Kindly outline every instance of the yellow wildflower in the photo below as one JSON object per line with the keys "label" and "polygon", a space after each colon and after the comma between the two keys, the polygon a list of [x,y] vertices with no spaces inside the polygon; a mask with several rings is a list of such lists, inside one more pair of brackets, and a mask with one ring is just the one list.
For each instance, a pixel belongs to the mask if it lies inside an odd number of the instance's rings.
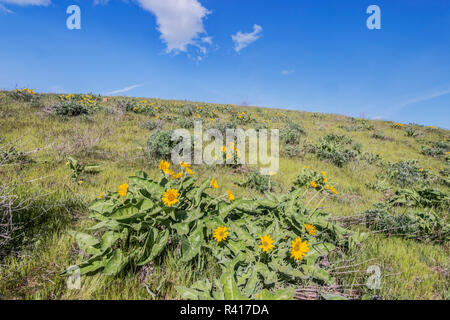
{"label": "yellow wildflower", "polygon": [[126,197],[128,192],[128,188],[129,188],[128,184],[123,184],[119,186],[119,189],[118,193],[120,197]]}
{"label": "yellow wildflower", "polygon": [[229,200],[232,201],[236,200],[235,199],[235,196],[233,194],[230,190],[226,190],[227,195]]}
{"label": "yellow wildflower", "polygon": [[267,252],[270,250],[274,250],[272,249],[276,247],[273,244],[274,240],[269,236],[271,235],[265,235],[264,237],[260,236],[261,244],[259,247],[259,248],[263,249],[263,252]]}
{"label": "yellow wildflower", "polygon": [[210,184],[211,187],[215,189],[218,189],[218,183],[216,179],[214,178],[212,178]]}
{"label": "yellow wildflower", "polygon": [[179,195],[178,190],[174,189],[168,189],[164,194],[162,198],[163,203],[169,207],[179,202],[179,200],[178,198],[180,194]]}
{"label": "yellow wildflower", "polygon": [[220,241],[226,240],[227,237],[229,233],[227,230],[229,229],[227,227],[219,226],[213,232],[213,238],[218,242],[222,242]]}
{"label": "yellow wildflower", "polygon": [[316,227],[314,225],[308,224],[306,224],[304,225],[307,232],[311,235],[315,235],[315,234],[317,231]]}
{"label": "yellow wildflower", "polygon": [[331,185],[330,189],[333,194],[337,195],[338,193],[336,189],[332,186]]}
{"label": "yellow wildflower", "polygon": [[180,162],[180,166],[184,168],[190,168],[191,166],[191,164],[183,162]]}
{"label": "yellow wildflower", "polygon": [[306,256],[306,255],[309,250],[309,246],[306,240],[304,241],[299,237],[297,237],[296,240],[291,242],[291,255],[290,257],[295,259],[296,261],[299,260],[303,260],[303,257]]}
{"label": "yellow wildflower", "polygon": [[170,163],[167,161],[162,160],[159,165],[159,169],[160,169],[166,174],[170,173],[169,166],[170,168]]}
{"label": "yellow wildflower", "polygon": [[183,172],[180,172],[176,174],[172,173],[171,172],[171,177],[175,179],[178,179],[182,177],[183,176]]}

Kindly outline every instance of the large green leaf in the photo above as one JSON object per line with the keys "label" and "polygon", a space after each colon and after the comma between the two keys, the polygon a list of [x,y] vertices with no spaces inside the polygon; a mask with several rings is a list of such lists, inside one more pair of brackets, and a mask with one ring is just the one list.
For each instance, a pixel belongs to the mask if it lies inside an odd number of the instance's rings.
{"label": "large green leaf", "polygon": [[183,254],[181,260],[185,262],[189,261],[192,259],[200,252],[204,238],[203,232],[204,226],[203,222],[199,221],[196,228],[194,229],[189,237],[183,237],[181,247],[182,245],[182,250]]}
{"label": "large green leaf", "polygon": [[178,293],[181,297],[181,299],[186,300],[198,300],[201,293],[199,290],[188,288],[181,286],[175,286],[175,288]]}
{"label": "large green leaf", "polygon": [[248,298],[243,295],[240,291],[237,285],[232,272],[229,271],[222,274],[220,281],[223,286],[223,290],[225,299],[228,300],[248,300]]}
{"label": "large green leaf", "polygon": [[204,194],[205,190],[210,186],[210,182],[207,178],[206,181],[205,179],[199,188],[198,188],[194,197],[194,206],[197,207],[200,203]]}
{"label": "large green leaf", "polygon": [[336,281],[330,275],[327,271],[314,265],[302,265],[302,268],[306,276],[323,281],[328,284],[332,284]]}
{"label": "large green leaf", "polygon": [[80,232],[72,231],[68,233],[75,237],[75,239],[77,243],[80,248],[81,249],[86,252],[86,253],[95,255],[100,253],[101,251],[98,247],[100,243],[100,241],[94,237],[88,234]]}
{"label": "large green leaf", "polygon": [[152,229],[149,235],[148,240],[145,245],[145,250],[143,255],[138,263],[139,266],[144,265],[151,261],[161,253],[164,248],[167,244],[169,235],[169,230],[165,230],[161,232],[157,233],[156,229]]}
{"label": "large green leaf", "polygon": [[137,186],[146,190],[153,198],[160,199],[165,191],[164,187],[155,181],[136,176],[133,176],[128,178],[131,183]]}
{"label": "large green leaf", "polygon": [[240,205],[241,205],[244,200],[240,199],[237,199],[230,204],[223,207],[219,209],[219,216],[223,219],[225,219],[228,214],[234,209]]}
{"label": "large green leaf", "polygon": [[137,207],[132,204],[128,204],[126,205],[121,207],[114,211],[109,217],[118,221],[126,221],[135,219],[141,217],[145,216],[145,212],[140,211]]}
{"label": "large green leaf", "polygon": [[113,212],[114,208],[116,207],[116,203],[115,203],[111,200],[107,200],[107,201],[99,199],[95,201],[94,201],[90,207],[88,208],[92,211],[99,213],[103,215],[107,215]]}
{"label": "large green leaf", "polygon": [[124,256],[123,252],[120,248],[116,248],[118,249],[115,249],[111,258],[107,261],[105,265],[104,272],[107,275],[114,276],[118,274],[125,266],[127,262],[127,260]]}
{"label": "large green leaf", "polygon": [[177,223],[172,225],[172,228],[176,230],[178,235],[183,236],[183,235],[187,235],[189,233],[190,227],[189,229],[189,224],[184,222],[180,222],[182,223]]}
{"label": "large green leaf", "polygon": [[101,240],[101,249],[104,250],[112,246],[121,236],[121,234],[113,231],[108,231],[104,233]]}

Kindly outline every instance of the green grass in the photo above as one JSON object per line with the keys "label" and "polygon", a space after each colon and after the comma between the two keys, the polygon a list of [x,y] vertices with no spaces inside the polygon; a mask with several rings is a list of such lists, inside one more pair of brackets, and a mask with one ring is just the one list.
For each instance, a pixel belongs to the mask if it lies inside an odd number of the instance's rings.
{"label": "green grass", "polygon": [[[155,177],[158,171],[156,165],[145,157],[142,150],[151,132],[141,124],[156,118],[145,114],[125,113],[115,109],[117,97],[101,104],[104,108],[89,116],[63,120],[45,112],[45,108],[58,100],[56,95],[42,95],[42,107],[31,107],[29,103],[13,101],[5,92],[0,92],[0,145],[16,140],[16,147],[24,152],[35,151],[30,156],[34,162],[23,164],[12,163],[0,166],[0,180],[9,184],[19,184],[16,195],[31,202],[29,210],[19,218],[24,221],[33,221],[8,254],[0,262],[0,297],[12,299],[178,299],[174,286],[181,285],[188,286],[199,279],[216,275],[219,271],[213,260],[206,255],[190,264],[183,264],[170,252],[144,269],[114,278],[98,275],[83,277],[82,290],[68,290],[64,280],[58,273],[82,260],[79,250],[67,230],[81,230],[93,223],[87,216],[89,203],[103,191],[115,190],[138,170],[143,170]],[[375,234],[368,237],[359,251],[344,258],[355,264],[372,259],[382,268],[382,287],[375,293],[386,299],[449,299],[449,245],[427,243]],[[307,134],[302,139],[313,146],[326,133],[345,134],[363,146],[363,151],[379,154],[385,161],[396,162],[416,158],[424,169],[432,167],[434,173],[447,167],[444,160],[420,154],[421,147],[429,142],[450,139],[448,130],[411,126],[422,135],[408,138],[404,129],[394,128],[390,122],[366,120],[375,126],[374,130],[350,131],[341,128],[351,126],[356,120],[344,116],[247,107],[235,107],[249,112],[256,119],[270,119],[280,112],[295,122],[301,123]],[[352,162],[341,168],[320,160],[313,154],[308,153],[302,158],[280,158],[280,171],[273,177],[277,192],[287,192],[299,171],[305,166],[324,171],[335,183],[340,195],[326,198],[319,206],[336,216],[352,216],[371,208],[386,197],[384,193],[370,189],[366,184],[377,182],[376,174],[384,169],[364,161]],[[240,196],[253,196],[255,191],[239,187],[234,183],[244,181],[245,173],[233,173],[231,169],[193,166],[198,179],[217,176],[221,184],[216,194],[223,194],[227,188]],[[69,154],[84,163],[93,163],[102,167],[99,174],[85,176],[81,185],[70,179],[70,171],[65,163]],[[353,274],[343,275],[341,280],[349,283],[364,283],[367,276],[361,266],[355,266]],[[160,117],[175,111],[186,102],[153,100],[157,103],[173,106],[164,112],[158,111]],[[228,112],[219,112],[214,122],[226,122],[230,118]],[[382,131],[390,140],[382,140],[371,138],[374,131]],[[282,128],[286,123],[271,121],[270,128]],[[176,121],[166,121],[164,129],[176,128]],[[435,186],[448,194],[448,186]],[[317,199],[311,206],[319,204]]]}

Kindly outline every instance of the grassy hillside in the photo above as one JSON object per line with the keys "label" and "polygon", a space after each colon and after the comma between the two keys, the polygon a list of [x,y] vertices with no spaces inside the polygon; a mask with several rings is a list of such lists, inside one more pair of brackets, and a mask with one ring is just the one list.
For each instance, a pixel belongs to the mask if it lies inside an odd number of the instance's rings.
{"label": "grassy hillside", "polygon": [[[162,134],[176,128],[193,128],[193,120],[202,120],[205,127],[223,128],[230,123],[243,128],[279,128],[281,133],[280,171],[271,177],[259,176],[255,167],[205,166],[192,166],[197,183],[215,176],[219,188],[207,191],[213,197],[224,195],[228,189],[238,198],[262,198],[270,192],[276,195],[289,194],[294,184],[302,193],[303,203],[308,210],[318,210],[334,217],[333,224],[351,229],[361,236],[356,246],[333,252],[321,260],[321,267],[335,279],[335,291],[344,296],[361,298],[377,295],[384,299],[449,299],[449,195],[450,131],[439,128],[353,118],[337,115],[192,102],[134,98],[77,95],[63,96],[35,93],[23,90],[16,92],[0,92],[0,203],[1,225],[0,260],[0,296],[4,298],[24,299],[180,299],[176,286],[190,287],[196,280],[220,278],[221,268],[212,255],[202,249],[198,257],[189,262],[181,262],[176,242],[171,244],[162,254],[143,266],[128,268],[114,277],[98,273],[83,276],[81,290],[67,290],[65,276],[58,275],[69,266],[85,261],[88,254],[78,246],[70,230],[84,232],[97,222],[88,217],[90,204],[102,193],[114,192],[138,171],[143,171],[156,180],[161,173],[158,165],[163,157],[159,143]],[[364,284],[370,275],[366,271],[371,264],[381,267],[381,289],[369,290]],[[335,189],[335,193],[310,185],[322,171]],[[321,286],[333,290],[323,282],[300,276],[296,281],[300,290],[306,286]],[[383,216],[370,225],[367,221],[370,210]],[[90,170],[83,165],[96,165],[97,169]]]}

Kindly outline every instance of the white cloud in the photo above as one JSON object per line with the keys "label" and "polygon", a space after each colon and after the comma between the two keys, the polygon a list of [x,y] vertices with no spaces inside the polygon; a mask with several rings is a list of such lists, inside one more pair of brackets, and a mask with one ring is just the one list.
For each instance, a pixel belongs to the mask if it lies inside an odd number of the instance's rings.
{"label": "white cloud", "polygon": [[262,27],[256,24],[253,27],[253,32],[249,33],[243,33],[240,31],[238,32],[234,35],[232,35],[232,39],[235,44],[235,52],[239,52],[246,47],[261,37],[261,33],[263,29]]}
{"label": "white cloud", "polygon": [[127,92],[136,88],[141,87],[144,85],[142,84],[138,84],[134,85],[117,90],[106,93],[105,95],[113,95],[121,93]]}
{"label": "white cloud", "polygon": [[143,9],[153,13],[156,17],[159,32],[161,33],[161,38],[167,46],[166,53],[175,52],[173,53],[186,52],[189,45],[193,45],[200,49],[203,53],[206,49],[198,44],[201,42],[209,44],[212,38],[206,37],[199,39],[201,35],[206,33],[203,24],[203,19],[211,12],[204,7],[196,0],[136,0]]}
{"label": "white cloud", "polygon": [[94,0],[94,6],[99,5],[105,5],[110,1],[108,0]]}
{"label": "white cloud", "polygon": [[291,74],[295,73],[295,70],[291,69],[287,70],[282,70],[281,74],[285,76]]}
{"label": "white cloud", "polygon": [[14,12],[10,10],[0,3],[0,11],[6,14],[11,14]]}
{"label": "white cloud", "polygon": [[17,5],[25,6],[30,5],[43,6],[47,6],[51,4],[51,0],[0,0],[0,3],[12,4]]}

